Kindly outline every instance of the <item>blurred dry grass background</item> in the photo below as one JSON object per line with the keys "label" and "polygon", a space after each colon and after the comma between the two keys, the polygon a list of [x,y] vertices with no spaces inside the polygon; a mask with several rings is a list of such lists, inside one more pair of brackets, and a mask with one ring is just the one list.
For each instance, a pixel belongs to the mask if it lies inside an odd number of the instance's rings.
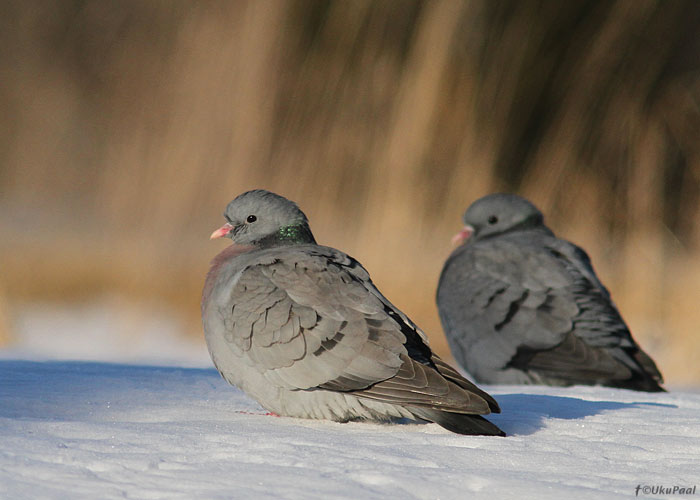
{"label": "blurred dry grass background", "polygon": [[0,3],[0,311],[0,343],[12,341],[12,307],[27,301],[79,301],[114,292],[141,303],[168,301],[198,336],[199,293],[210,259],[223,245],[207,241],[228,200],[245,190],[261,186],[296,200],[308,214],[318,241],[344,250],[362,261],[384,293],[426,330],[439,353],[447,353],[433,301],[438,276],[465,207],[475,199],[496,189],[518,192],[538,203],[553,230],[585,247],[640,343],[653,355],[670,383],[700,383],[700,225],[700,3],[691,0],[557,1],[470,0],[462,1],[359,0],[350,2],[258,0],[242,1],[101,0],[91,1],[6,0]]}

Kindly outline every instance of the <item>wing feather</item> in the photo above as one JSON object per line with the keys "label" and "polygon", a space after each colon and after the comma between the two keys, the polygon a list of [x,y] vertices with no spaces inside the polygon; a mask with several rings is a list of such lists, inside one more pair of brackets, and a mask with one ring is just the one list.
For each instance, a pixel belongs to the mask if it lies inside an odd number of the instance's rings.
{"label": "wing feather", "polygon": [[329,390],[349,392],[361,397],[414,407],[449,411],[466,414],[482,414],[499,410],[495,401],[433,355],[426,343],[424,334],[374,287],[367,273],[356,261],[337,251],[323,247],[300,250],[288,249],[247,266],[240,274],[221,313],[231,312],[225,339],[242,351],[247,363],[257,368],[269,382],[291,390]]}

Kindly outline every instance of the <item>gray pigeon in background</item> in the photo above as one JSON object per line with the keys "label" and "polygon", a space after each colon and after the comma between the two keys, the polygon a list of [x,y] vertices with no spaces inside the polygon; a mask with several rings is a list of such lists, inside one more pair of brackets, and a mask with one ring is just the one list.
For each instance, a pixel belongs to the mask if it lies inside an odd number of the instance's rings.
{"label": "gray pigeon in background", "polygon": [[229,203],[224,215],[228,222],[212,234],[211,238],[228,237],[234,242],[213,259],[203,290],[202,314],[205,337],[213,362],[225,380],[243,390],[268,410],[282,416],[339,421],[362,420],[386,421],[403,418],[427,420],[459,434],[505,435],[500,429],[479,415],[500,411],[496,400],[463,377],[431,351],[424,333],[379,292],[360,263],[336,249],[317,245],[304,214],[295,203],[268,191],[254,190],[242,194]]}
{"label": "gray pigeon in background", "polygon": [[644,391],[661,391],[662,376],[651,358],[637,345],[606,289],[598,279],[584,250],[569,242],[558,238],[544,225],[542,213],[529,201],[513,194],[492,194],[475,201],[462,217],[466,227],[454,238],[461,243],[447,259],[441,274],[437,292],[437,303],[442,324],[453,355],[460,365],[481,384],[538,384],[564,386],[575,384],[600,385]]}

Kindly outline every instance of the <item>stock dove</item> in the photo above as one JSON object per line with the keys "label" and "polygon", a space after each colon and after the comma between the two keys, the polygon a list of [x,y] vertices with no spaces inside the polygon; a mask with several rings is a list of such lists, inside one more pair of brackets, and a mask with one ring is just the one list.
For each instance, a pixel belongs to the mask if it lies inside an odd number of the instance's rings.
{"label": "stock dove", "polygon": [[496,400],[463,377],[430,350],[425,334],[379,292],[360,263],[338,250],[316,244],[305,215],[295,203],[268,191],[254,190],[242,194],[229,203],[224,215],[228,222],[212,234],[211,238],[228,237],[234,242],[213,259],[203,290],[202,314],[205,337],[213,362],[225,380],[241,389],[268,410],[282,416],[339,421],[362,420],[386,421],[403,418],[427,420],[459,434],[505,435],[500,429],[479,415],[500,411]]}
{"label": "stock dove", "polygon": [[460,243],[447,260],[441,273],[436,298],[442,324],[455,360],[479,383],[498,384],[538,384],[564,386],[575,384],[598,385],[652,392],[661,391],[662,377],[652,359],[637,345],[606,289],[598,279],[584,250],[569,242],[558,238],[544,224],[542,213],[528,201],[513,194],[492,194],[479,199],[470,206],[463,217],[465,228],[454,238]]}

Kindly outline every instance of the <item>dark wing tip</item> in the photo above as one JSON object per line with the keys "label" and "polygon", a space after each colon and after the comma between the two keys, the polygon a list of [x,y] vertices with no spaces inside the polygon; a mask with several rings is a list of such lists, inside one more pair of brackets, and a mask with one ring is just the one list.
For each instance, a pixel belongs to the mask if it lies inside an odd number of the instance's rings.
{"label": "dark wing tip", "polygon": [[667,390],[660,385],[658,381],[650,377],[645,373],[644,375],[638,374],[627,380],[603,382],[601,385],[617,388],[646,392],[667,392]]}
{"label": "dark wing tip", "polygon": [[474,435],[497,436],[505,437],[507,435],[499,427],[479,415],[469,415],[431,409],[425,408],[409,408],[409,411],[422,420],[433,422],[450,431],[458,434],[467,435]]}

